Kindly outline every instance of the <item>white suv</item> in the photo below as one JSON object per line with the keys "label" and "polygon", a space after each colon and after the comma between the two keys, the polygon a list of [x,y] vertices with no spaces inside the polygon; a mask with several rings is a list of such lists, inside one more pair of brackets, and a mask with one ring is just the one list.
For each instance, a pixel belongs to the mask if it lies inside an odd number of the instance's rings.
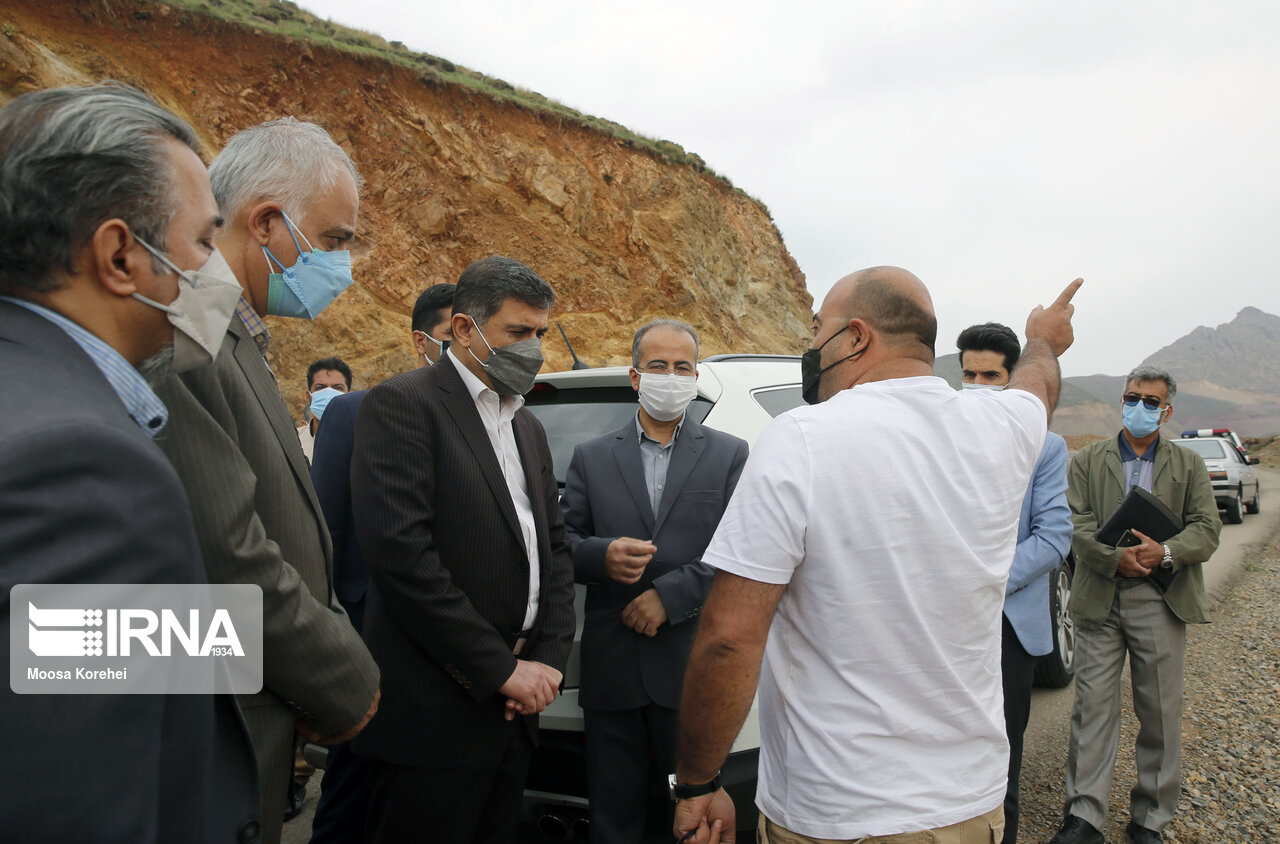
{"label": "white suv", "polygon": [[[577,586],[577,636],[565,675],[565,691],[540,717],[539,746],[535,752],[525,793],[525,840],[587,839],[587,792],[582,710],[578,706],[579,656],[585,587]],[[699,362],[698,393],[686,413],[701,423],[753,443],[774,417],[802,404],[799,357],[769,355],[717,355]],[[557,477],[562,488],[575,445],[616,429],[634,417],[638,406],[626,366],[541,374],[525,402],[545,427]],[[721,774],[739,809],[739,827],[755,827],[754,803],[760,735],[754,703]],[[670,842],[670,829],[661,827],[656,811],[650,827],[655,841]],[[651,795],[650,805],[661,807],[667,798],[665,791]]]}

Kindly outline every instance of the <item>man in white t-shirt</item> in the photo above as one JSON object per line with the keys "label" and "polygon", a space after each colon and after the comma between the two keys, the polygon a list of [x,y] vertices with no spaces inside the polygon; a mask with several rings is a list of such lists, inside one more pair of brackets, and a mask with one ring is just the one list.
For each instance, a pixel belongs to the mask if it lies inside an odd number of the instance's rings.
{"label": "man in white t-shirt", "polygon": [[1034,310],[1027,323],[1027,348],[1006,392],[957,392],[932,374],[936,322],[928,289],[906,270],[882,266],[852,274],[834,285],[814,319],[815,339],[802,365],[807,406],[778,417],[759,439],[704,560],[718,569],[685,678],[679,763],[672,792],[678,800],[674,833],[697,842],[734,840],[734,807],[716,780],[759,684],[761,755],[758,794],[760,841],[865,840],[930,829],[938,842],[1000,841],[1008,757],[1001,694],[1000,649],[1002,599],[1017,536],[1019,509],[1060,390],[1057,358],[1072,342],[1070,298],[1082,282],[1074,281],[1050,308]]}

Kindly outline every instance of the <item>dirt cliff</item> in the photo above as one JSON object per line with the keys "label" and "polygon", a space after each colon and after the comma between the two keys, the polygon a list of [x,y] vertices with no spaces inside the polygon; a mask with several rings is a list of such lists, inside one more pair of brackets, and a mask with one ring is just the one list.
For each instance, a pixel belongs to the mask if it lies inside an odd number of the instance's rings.
{"label": "dirt cliff", "polygon": [[[360,388],[411,366],[407,315],[418,292],[432,283],[453,282],[472,260],[497,252],[525,262],[551,283],[558,296],[551,320],[562,322],[581,358],[592,365],[627,362],[632,330],[652,316],[678,316],[701,330],[704,355],[725,352],[800,352],[807,343],[811,305],[802,274],[763,207],[697,167],[669,163],[626,140],[487,97],[413,68],[205,17],[192,11],[155,3],[9,0],[0,12],[0,105],[32,89],[115,78],[138,86],[197,127],[209,158],[239,129],[283,114],[318,122],[352,155],[364,176],[359,243],[353,248],[355,285],[314,322],[272,318],[272,361],[294,413],[299,412],[306,365],[316,357],[338,354],[352,364]],[[569,356],[554,329],[544,346],[549,369],[568,368]]]}

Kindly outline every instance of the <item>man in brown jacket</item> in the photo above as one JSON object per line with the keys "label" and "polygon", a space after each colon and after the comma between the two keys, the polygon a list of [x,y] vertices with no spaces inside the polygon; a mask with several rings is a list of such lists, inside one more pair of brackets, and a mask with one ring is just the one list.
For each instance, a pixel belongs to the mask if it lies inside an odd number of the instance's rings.
{"label": "man in brown jacket", "polygon": [[247,129],[232,138],[210,167],[213,192],[226,223],[216,245],[226,269],[245,290],[214,365],[167,379],[157,391],[170,410],[170,423],[160,444],[180,474],[189,498],[209,582],[258,584],[263,590],[264,625],[263,691],[239,700],[258,760],[264,844],[279,841],[293,767],[295,733],[330,744],[348,740],[362,729],[377,709],[379,675],[377,666],[336,599],[333,586],[331,541],[293,423],[265,357],[270,336],[261,314],[311,318],[351,281],[346,245],[354,235],[358,206],[358,174],[353,163],[319,126],[287,118]]}
{"label": "man in brown jacket", "polygon": [[[1206,466],[1196,453],[1160,438],[1159,426],[1170,418],[1177,384],[1166,371],[1142,365],[1128,375],[1122,401],[1124,427],[1116,437],[1090,444],[1077,454],[1070,465],[1068,499],[1075,527],[1072,547],[1077,565],[1069,611],[1078,628],[1075,696],[1070,737],[1063,826],[1050,844],[1101,844],[1119,739],[1121,677],[1126,655],[1130,660],[1134,706],[1140,725],[1136,743],[1137,783],[1131,793],[1128,835],[1137,844],[1157,843],[1176,809],[1179,796],[1183,675],[1187,624],[1209,621],[1201,566],[1217,548],[1221,524]],[[1094,537],[1135,485],[1149,491],[1182,519],[1183,530],[1161,543],[1134,530],[1141,543],[1124,549],[1103,544]],[[1160,568],[1173,575],[1166,591],[1148,575]]]}

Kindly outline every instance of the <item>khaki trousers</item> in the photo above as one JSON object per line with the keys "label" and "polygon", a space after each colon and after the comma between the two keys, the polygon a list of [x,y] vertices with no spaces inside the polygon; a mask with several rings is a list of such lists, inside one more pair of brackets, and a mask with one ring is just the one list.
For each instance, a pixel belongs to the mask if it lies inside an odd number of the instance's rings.
{"label": "khaki trousers", "polygon": [[854,839],[823,839],[806,836],[787,830],[769,820],[761,813],[757,830],[756,844],[998,844],[1002,841],[1004,828],[1004,811],[1002,805],[985,814],[956,824],[940,828],[881,836],[871,836]]}
{"label": "khaki trousers", "polygon": [[1077,629],[1075,688],[1067,767],[1065,813],[1078,816],[1101,830],[1105,825],[1119,741],[1121,717],[1121,680],[1126,654],[1129,660],[1134,708],[1139,722],[1135,751],[1137,781],[1130,794],[1130,819],[1139,825],[1159,832],[1165,828],[1175,813],[1179,799],[1183,684],[1187,626],[1167,607],[1158,589],[1146,580],[1121,583],[1106,621],[1098,629]]}

